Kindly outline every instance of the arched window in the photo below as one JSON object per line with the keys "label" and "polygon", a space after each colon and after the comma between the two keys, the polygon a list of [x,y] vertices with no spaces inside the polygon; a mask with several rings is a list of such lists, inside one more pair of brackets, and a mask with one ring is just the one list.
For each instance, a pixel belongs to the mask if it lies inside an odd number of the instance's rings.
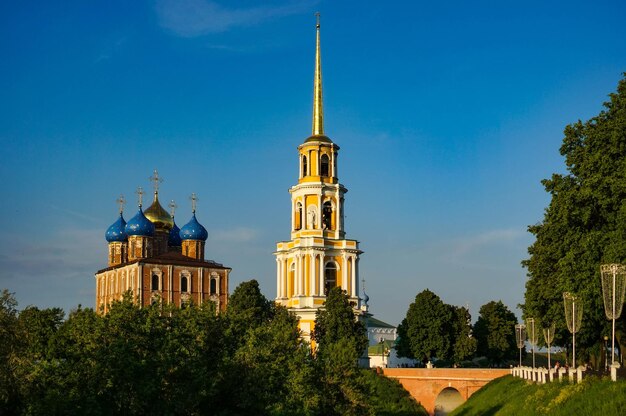
{"label": "arched window", "polygon": [[308,176],[308,170],[307,157],[303,155],[302,158],[302,176]]}
{"label": "arched window", "polygon": [[324,154],[321,157],[320,176],[328,177],[329,175],[329,159],[328,155]]}
{"label": "arched window", "polygon": [[324,274],[325,281],[324,282],[325,294],[327,294],[331,289],[337,285],[337,267],[334,262],[330,262],[326,264]]}
{"label": "arched window", "polygon": [[156,291],[159,290],[159,277],[157,274],[153,274],[152,277],[151,285],[151,289],[152,291]]}
{"label": "arched window", "polygon": [[294,229],[299,231],[302,227],[302,205],[299,201],[296,205],[295,216],[295,225]]}
{"label": "arched window", "polygon": [[332,204],[330,201],[326,201],[323,205],[322,217],[323,227],[325,229],[331,230],[333,229],[332,224],[332,215],[333,213]]}
{"label": "arched window", "polygon": [[212,277],[210,280],[210,295],[216,295],[217,293],[217,279],[216,277]]}
{"label": "arched window", "polygon": [[180,287],[181,287],[180,291],[183,292],[188,292],[188,277],[186,276],[181,276],[181,283]]}

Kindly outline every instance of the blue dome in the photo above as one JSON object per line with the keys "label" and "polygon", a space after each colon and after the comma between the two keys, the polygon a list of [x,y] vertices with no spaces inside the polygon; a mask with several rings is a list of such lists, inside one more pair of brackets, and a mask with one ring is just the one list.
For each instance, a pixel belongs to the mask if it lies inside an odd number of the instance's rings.
{"label": "blue dome", "polygon": [[123,242],[127,240],[127,235],[125,230],[126,222],[120,212],[120,216],[115,223],[112,224],[107,230],[105,234],[105,238],[109,243],[114,242]]}
{"label": "blue dome", "polygon": [[179,247],[182,245],[182,241],[179,232],[180,234],[180,230],[179,228],[174,221],[173,225],[169,233],[168,246],[173,247]]}
{"label": "blue dome", "polygon": [[130,236],[154,236],[155,227],[153,223],[149,220],[146,217],[140,208],[138,212],[126,225],[125,229],[126,233]]}
{"label": "blue dome", "polygon": [[198,222],[194,213],[191,220],[181,229],[179,235],[182,240],[198,240],[205,241],[208,237],[208,233],[206,229]]}

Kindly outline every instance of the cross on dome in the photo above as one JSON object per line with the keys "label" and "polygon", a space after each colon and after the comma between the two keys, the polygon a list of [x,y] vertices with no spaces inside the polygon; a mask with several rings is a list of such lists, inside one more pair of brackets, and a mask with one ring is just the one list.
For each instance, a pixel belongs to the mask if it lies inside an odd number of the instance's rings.
{"label": "cross on dome", "polygon": [[196,210],[197,202],[199,199],[196,195],[195,193],[192,193],[190,197],[190,199],[192,202],[192,213],[194,213],[195,215]]}
{"label": "cross on dome", "polygon": [[172,199],[168,205],[168,206],[170,209],[170,214],[173,218],[175,214],[175,211],[178,206],[173,199]]}
{"label": "cross on dome", "polygon": [[144,192],[142,187],[138,187],[136,192],[135,192],[138,196],[138,198],[139,204],[138,204],[141,209],[142,206],[143,196],[145,192]]}
{"label": "cross on dome", "polygon": [[122,214],[124,209],[124,206],[126,202],[125,198],[123,194],[119,195],[121,196],[115,201],[119,204],[119,210],[120,214]]}
{"label": "cross on dome", "polygon": [[159,177],[158,173],[159,172],[155,169],[152,176],[147,179],[152,182],[153,182],[154,190],[155,194],[158,193],[159,184],[163,182],[164,180],[163,178]]}

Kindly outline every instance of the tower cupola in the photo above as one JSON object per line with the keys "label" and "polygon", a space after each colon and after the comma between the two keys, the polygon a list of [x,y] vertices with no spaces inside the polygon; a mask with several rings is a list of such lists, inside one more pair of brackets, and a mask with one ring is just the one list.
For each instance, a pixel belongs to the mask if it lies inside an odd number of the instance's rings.
{"label": "tower cupola", "polygon": [[208,237],[208,233],[204,226],[199,223],[194,212],[189,222],[181,228],[180,232],[180,236],[181,240],[196,240],[205,241]]}
{"label": "tower cupola", "polygon": [[153,223],[145,216],[140,205],[137,214],[130,220],[128,222],[125,227],[126,234],[129,236],[147,236],[152,237],[155,231],[155,227]]}
{"label": "tower cupola", "polygon": [[126,225],[125,230],[128,236],[129,251],[128,256],[129,261],[150,257],[152,254],[152,249],[153,237],[155,233],[155,226],[144,214],[142,210],[143,189],[139,187],[136,193],[138,194],[139,200],[139,209],[137,213]]}
{"label": "tower cupola", "polygon": [[118,219],[106,230],[105,237],[108,243],[115,242],[122,242],[127,241],[128,237],[125,230],[126,222],[123,217],[123,213],[121,211]]}
{"label": "tower cupola", "polygon": [[154,197],[153,202],[144,212],[145,216],[153,223],[156,229],[163,229],[170,230],[173,225],[173,221],[172,217],[161,205],[158,198],[159,192],[159,184],[163,182],[163,179],[158,175],[158,171],[155,169],[152,177],[148,179],[154,183]]}
{"label": "tower cupola", "polygon": [[108,262],[109,266],[117,265],[126,262],[127,258],[128,236],[125,229],[127,224],[123,217],[123,208],[125,200],[122,194],[117,201],[119,205],[119,216],[116,222],[115,222],[106,230],[105,237],[109,245],[109,253]]}
{"label": "tower cupola", "polygon": [[196,204],[198,200],[194,192],[190,198],[192,202],[192,217],[190,221],[182,227],[179,234],[182,241],[182,254],[194,258],[204,260],[204,252],[205,242],[208,237],[208,233],[204,226],[203,226],[198,222],[195,214],[196,210]]}

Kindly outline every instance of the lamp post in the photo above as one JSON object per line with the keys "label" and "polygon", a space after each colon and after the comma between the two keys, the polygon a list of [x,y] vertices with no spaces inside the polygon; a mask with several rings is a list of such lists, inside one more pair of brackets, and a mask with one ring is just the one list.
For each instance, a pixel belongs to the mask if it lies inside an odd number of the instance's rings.
{"label": "lamp post", "polygon": [[551,367],[551,356],[550,358],[551,350],[551,344],[553,341],[555,333],[555,325],[553,322],[549,327],[545,328],[543,328],[543,331],[544,339],[547,345],[548,349],[548,369],[552,368]]}
{"label": "lamp post", "polygon": [[608,371],[609,369],[609,365],[608,358],[609,360],[608,353],[608,336],[606,335],[604,336],[605,362],[605,371]]}
{"label": "lamp post", "polygon": [[626,266],[619,264],[605,264],[600,266],[601,274],[601,279],[605,312],[607,318],[612,320],[612,329],[611,366],[615,361],[615,320],[620,317],[624,301],[624,297],[626,286]]}
{"label": "lamp post", "polygon": [[582,312],[583,310],[582,305],[577,296],[569,292],[563,292],[565,315],[568,329],[572,334],[572,368],[576,368],[575,355],[575,334],[579,331],[582,321]]}
{"label": "lamp post", "polygon": [[535,367],[535,346],[538,340],[538,334],[535,327],[535,318],[528,318],[526,321],[526,325],[528,340],[531,344],[532,348],[532,363],[533,370]]}
{"label": "lamp post", "polygon": [[524,347],[524,343],[526,338],[526,326],[523,324],[516,324],[515,327],[516,340],[517,346],[519,350],[519,366],[521,369],[522,357],[522,348]]}

